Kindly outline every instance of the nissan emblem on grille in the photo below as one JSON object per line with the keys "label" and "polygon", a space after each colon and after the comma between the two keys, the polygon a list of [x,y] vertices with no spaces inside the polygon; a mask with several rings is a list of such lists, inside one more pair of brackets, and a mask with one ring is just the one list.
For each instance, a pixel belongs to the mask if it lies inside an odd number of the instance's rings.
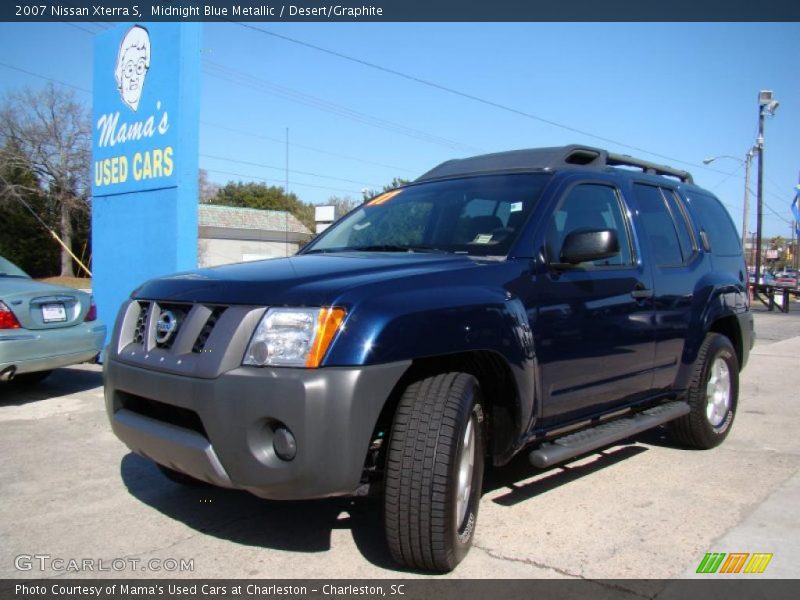
{"label": "nissan emblem on grille", "polygon": [[163,344],[168,341],[177,328],[178,323],[174,314],[169,310],[163,310],[160,315],[156,325],[156,340],[158,344]]}

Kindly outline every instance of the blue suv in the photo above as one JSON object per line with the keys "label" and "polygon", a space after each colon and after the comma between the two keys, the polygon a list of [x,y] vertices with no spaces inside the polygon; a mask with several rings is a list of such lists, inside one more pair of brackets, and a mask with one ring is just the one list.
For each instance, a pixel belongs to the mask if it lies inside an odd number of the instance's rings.
{"label": "blue suv", "polygon": [[147,281],[121,308],[105,364],[105,398],[114,433],[133,451],[154,460],[170,480],[247,490],[264,498],[289,500],[377,492],[383,497],[387,542],[396,561],[413,568],[447,572],[464,559],[474,536],[485,463],[501,466],[523,451],[535,467],[546,468],[665,423],[680,445],[712,449],[729,435],[737,406],[738,379],[754,340],[743,255],[737,232],[726,210],[712,194],[694,185],[689,173],[590,147],[571,146],[507,152],[445,162],[406,186],[379,195],[348,214],[294,257],[200,270]]}

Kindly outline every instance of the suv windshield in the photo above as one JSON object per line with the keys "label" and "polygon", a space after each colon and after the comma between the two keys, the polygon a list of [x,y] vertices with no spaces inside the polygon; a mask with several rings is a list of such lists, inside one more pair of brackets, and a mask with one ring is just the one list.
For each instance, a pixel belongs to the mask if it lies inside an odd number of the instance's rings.
{"label": "suv windshield", "polygon": [[0,257],[0,277],[13,277],[30,278],[30,276],[15,265],[11,262],[1,256]]}
{"label": "suv windshield", "polygon": [[399,252],[450,252],[481,256],[506,256],[539,197],[550,175],[541,173],[521,174],[479,176],[417,184],[384,193],[374,198],[355,210],[309,245],[301,254],[354,251]]}

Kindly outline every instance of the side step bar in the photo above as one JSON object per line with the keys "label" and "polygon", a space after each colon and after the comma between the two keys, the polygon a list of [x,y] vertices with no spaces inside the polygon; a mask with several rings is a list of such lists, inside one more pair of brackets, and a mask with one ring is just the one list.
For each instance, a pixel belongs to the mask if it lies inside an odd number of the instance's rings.
{"label": "side step bar", "polygon": [[529,460],[536,468],[545,469],[569,459],[608,445],[657,426],[689,413],[690,408],[687,402],[673,401],[656,406],[629,417],[624,417],[607,422],[600,425],[561,437],[530,452]]}

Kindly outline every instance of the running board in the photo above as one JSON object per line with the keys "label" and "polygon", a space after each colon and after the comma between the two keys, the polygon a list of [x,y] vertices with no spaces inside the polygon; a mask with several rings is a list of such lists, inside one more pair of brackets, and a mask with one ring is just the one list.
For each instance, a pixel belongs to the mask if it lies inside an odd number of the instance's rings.
{"label": "running board", "polygon": [[643,411],[632,416],[619,418],[602,424],[561,437],[530,452],[529,460],[536,468],[545,469],[564,461],[614,443],[687,414],[690,410],[688,403],[680,401],[671,401]]}

